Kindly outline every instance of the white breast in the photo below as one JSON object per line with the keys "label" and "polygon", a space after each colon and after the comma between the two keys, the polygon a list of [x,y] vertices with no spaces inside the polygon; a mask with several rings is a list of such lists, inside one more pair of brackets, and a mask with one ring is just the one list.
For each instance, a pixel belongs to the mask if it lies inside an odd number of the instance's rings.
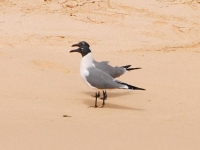
{"label": "white breast", "polygon": [[89,76],[89,73],[88,68],[93,67],[94,67],[92,54],[90,53],[87,54],[87,55],[82,58],[80,68],[80,74],[82,78],[87,84],[88,85],[93,88],[94,88],[94,87],[90,85],[87,81],[86,76]]}

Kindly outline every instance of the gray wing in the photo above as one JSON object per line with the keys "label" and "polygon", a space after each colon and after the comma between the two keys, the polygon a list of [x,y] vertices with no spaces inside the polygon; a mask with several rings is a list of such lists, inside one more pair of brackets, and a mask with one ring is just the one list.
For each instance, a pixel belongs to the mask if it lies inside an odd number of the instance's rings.
{"label": "gray wing", "polygon": [[114,78],[113,78],[104,72],[94,67],[90,68],[87,70],[89,71],[89,75],[87,77],[86,75],[86,80],[94,87],[98,88],[99,89],[110,89],[119,88],[123,86],[122,84],[121,86],[121,84],[114,81]]}
{"label": "gray wing", "polygon": [[104,72],[105,72],[111,76],[111,77],[115,78],[120,76],[126,72],[126,69],[122,67],[116,67],[118,66],[114,67],[110,66],[107,61],[97,62],[95,61],[94,63],[96,68],[97,68],[103,71]]}

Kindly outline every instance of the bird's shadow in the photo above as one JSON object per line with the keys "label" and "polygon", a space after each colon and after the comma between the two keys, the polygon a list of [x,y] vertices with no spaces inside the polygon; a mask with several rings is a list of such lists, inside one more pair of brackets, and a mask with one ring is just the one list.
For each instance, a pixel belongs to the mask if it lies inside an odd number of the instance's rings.
{"label": "bird's shadow", "polygon": [[[115,92],[110,92],[108,93],[107,91],[107,96],[110,97],[118,97],[132,94],[134,93],[128,92],[119,92],[121,93],[117,92],[119,93]],[[94,92],[88,92],[90,91],[86,92],[82,92],[85,94],[93,97],[95,94]],[[102,95],[102,91],[100,94]]]}
{"label": "bird's shadow", "polygon": [[[111,103],[107,103],[107,99],[105,102],[106,102],[105,106],[103,108],[118,109],[130,110],[135,111],[144,111],[144,109],[130,107],[128,106],[124,106],[116,104]],[[88,95],[94,98],[93,101],[91,98],[91,100],[89,99],[83,99],[84,101],[83,103],[89,107],[87,108],[91,108],[95,106],[94,105],[95,97],[93,96],[94,94],[94,92],[84,92],[84,94]],[[109,92],[109,97],[117,97],[131,94],[133,93],[127,92],[119,93]],[[101,107],[102,101],[101,99],[98,99],[98,105],[100,104]]]}

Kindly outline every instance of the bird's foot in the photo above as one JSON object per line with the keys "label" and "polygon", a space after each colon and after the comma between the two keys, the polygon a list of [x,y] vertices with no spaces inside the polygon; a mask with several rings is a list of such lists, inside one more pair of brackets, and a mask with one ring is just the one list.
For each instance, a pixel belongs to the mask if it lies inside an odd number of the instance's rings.
{"label": "bird's foot", "polygon": [[95,95],[91,95],[92,97],[99,98],[100,96],[100,92],[96,92],[98,93],[95,93]]}
{"label": "bird's foot", "polygon": [[[107,100],[107,95],[106,91],[103,91],[103,96],[101,99],[100,96],[100,92],[95,93],[95,96],[92,96],[96,98],[95,101],[95,105],[93,106],[89,106],[88,108],[92,107],[96,108],[100,108],[104,107],[105,103],[106,98]],[[100,98],[102,101],[103,99],[103,102],[101,106],[98,106],[97,103],[97,98]]]}

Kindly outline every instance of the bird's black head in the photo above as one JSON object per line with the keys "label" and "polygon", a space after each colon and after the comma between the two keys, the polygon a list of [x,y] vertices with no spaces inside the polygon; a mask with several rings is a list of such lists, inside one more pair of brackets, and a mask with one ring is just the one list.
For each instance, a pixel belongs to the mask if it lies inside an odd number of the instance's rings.
{"label": "bird's black head", "polygon": [[79,46],[77,47],[85,46],[89,48],[90,46],[87,42],[83,41],[80,42],[76,44],[73,44],[72,47]]}
{"label": "bird's black head", "polygon": [[74,52],[78,52],[81,53],[82,57],[83,57],[89,53],[91,53],[91,49],[90,51],[89,47],[85,46],[80,46],[82,47],[77,48],[79,49],[71,50],[70,53]]}

